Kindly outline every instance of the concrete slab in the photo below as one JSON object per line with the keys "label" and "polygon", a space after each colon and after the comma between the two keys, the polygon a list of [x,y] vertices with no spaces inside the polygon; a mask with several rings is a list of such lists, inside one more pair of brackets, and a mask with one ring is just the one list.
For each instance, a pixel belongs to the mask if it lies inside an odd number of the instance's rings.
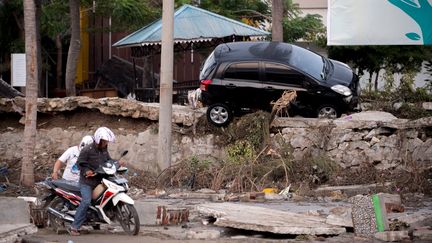
{"label": "concrete slab", "polygon": [[30,223],[30,209],[27,202],[22,199],[20,199],[12,197],[0,197],[0,225],[3,224],[25,224]]}
{"label": "concrete slab", "polygon": [[386,231],[384,232],[376,232],[375,234],[375,238],[383,241],[390,242],[397,242],[405,240],[410,240],[410,237],[408,231]]}
{"label": "concrete slab", "polygon": [[415,239],[426,240],[430,242],[432,242],[432,230],[430,229],[424,228],[426,229],[418,229],[414,230],[413,235]]}
{"label": "concrete slab", "polygon": [[426,226],[428,226],[432,225],[432,209],[428,208],[422,208],[413,210],[408,208],[409,209],[402,213],[392,213],[388,214],[389,221],[390,220],[397,220],[409,224],[411,228]]}
{"label": "concrete slab", "polygon": [[217,218],[214,225],[223,227],[227,227],[264,232],[269,232],[279,234],[296,234],[319,235],[338,235],[346,232],[345,228],[331,225],[325,223],[325,218],[316,216],[304,215],[295,213],[272,209],[253,206],[243,204],[227,203],[209,203],[196,206],[200,215]]}
{"label": "concrete slab", "polygon": [[391,183],[387,182],[383,184],[372,183],[374,184],[355,185],[341,186],[324,186],[318,187],[315,191],[315,192],[320,193],[330,193],[334,191],[340,191],[350,197],[352,196],[359,195],[366,195],[370,193],[373,190],[380,187],[387,187],[393,184]]}
{"label": "concrete slab", "polygon": [[27,235],[37,233],[38,230],[37,227],[32,224],[28,223],[26,224],[4,224],[0,225],[0,243],[13,243],[19,241],[20,237],[24,235]]}

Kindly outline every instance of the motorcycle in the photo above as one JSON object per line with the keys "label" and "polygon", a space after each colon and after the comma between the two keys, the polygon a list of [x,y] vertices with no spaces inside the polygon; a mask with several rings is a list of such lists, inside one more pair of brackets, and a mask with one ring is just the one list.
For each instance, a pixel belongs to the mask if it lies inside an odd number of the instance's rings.
{"label": "motorcycle", "polygon": [[[129,188],[127,179],[120,175],[128,169],[119,165],[118,161],[112,160],[108,160],[94,172],[103,176],[101,183],[93,191],[91,205],[87,211],[87,219],[84,225],[92,226],[95,229],[100,229],[101,224],[111,224],[115,221],[119,222],[124,231],[130,235],[137,235],[139,231],[140,225],[138,214],[134,206],[134,200],[126,194]],[[53,229],[57,232],[70,226],[74,219],[75,212],[81,201],[80,190],[79,184],[65,180],[52,180],[49,178],[40,183],[48,189],[49,195],[44,198],[45,206],[48,217],[49,223]],[[127,154],[126,150],[121,157]]]}

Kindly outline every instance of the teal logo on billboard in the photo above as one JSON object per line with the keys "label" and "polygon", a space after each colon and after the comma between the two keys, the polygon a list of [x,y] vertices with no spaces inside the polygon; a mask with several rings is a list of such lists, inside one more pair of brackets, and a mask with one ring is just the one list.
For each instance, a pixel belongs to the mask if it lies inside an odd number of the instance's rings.
{"label": "teal logo on billboard", "polygon": [[387,0],[392,4],[399,8],[414,20],[419,26],[422,32],[420,37],[419,33],[412,32],[404,34],[411,40],[419,41],[423,37],[424,44],[428,45],[432,44],[432,5],[426,0],[418,0],[418,4],[413,0]]}

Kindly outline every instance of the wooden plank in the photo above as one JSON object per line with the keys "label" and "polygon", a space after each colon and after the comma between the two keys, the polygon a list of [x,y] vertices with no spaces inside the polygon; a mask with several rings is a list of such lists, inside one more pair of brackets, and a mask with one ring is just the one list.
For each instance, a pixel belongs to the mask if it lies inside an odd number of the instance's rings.
{"label": "wooden plank", "polygon": [[325,223],[326,219],[318,216],[305,215],[301,214],[278,210],[242,204],[230,203],[210,203],[197,206],[198,212],[202,215],[216,218],[215,226],[230,227],[240,229],[251,230],[263,232],[269,232],[279,234],[288,234],[327,235],[338,235],[346,232],[346,228],[342,227],[330,225]]}

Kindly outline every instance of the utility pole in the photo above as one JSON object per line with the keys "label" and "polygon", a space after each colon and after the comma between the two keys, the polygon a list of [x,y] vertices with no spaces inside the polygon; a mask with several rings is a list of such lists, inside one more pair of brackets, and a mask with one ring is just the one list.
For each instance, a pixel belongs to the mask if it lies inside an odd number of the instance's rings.
{"label": "utility pole", "polygon": [[168,168],[171,164],[171,146],[172,116],[172,105],[173,83],[173,55],[174,43],[173,39],[174,17],[174,0],[163,0],[162,25],[162,35],[161,39],[162,43],[161,55],[160,86],[160,99],[158,141],[158,165],[160,170]]}
{"label": "utility pole", "polygon": [[283,13],[284,9],[283,6],[283,1],[281,0],[272,0],[272,41],[277,41],[282,42],[283,40],[283,25],[282,27]]}

